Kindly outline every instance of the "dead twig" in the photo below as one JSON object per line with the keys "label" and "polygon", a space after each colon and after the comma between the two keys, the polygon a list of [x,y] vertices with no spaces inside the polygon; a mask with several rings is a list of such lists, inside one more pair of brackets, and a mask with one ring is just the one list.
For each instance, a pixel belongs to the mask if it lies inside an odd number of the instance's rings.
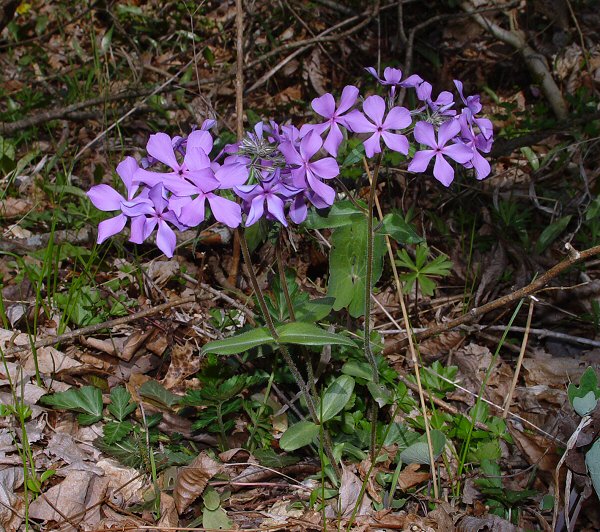
{"label": "dead twig", "polygon": [[[553,279],[574,265],[591,257],[600,254],[600,246],[595,246],[580,252],[578,257],[568,257],[538,277],[528,285],[522,288],[483,305],[472,309],[467,313],[453,320],[432,327],[416,335],[417,342],[423,340],[471,322],[494,310],[507,306],[523,298],[536,293],[542,289]],[[389,355],[394,353],[403,347],[409,342],[406,337],[388,346],[384,350],[384,355]]]}

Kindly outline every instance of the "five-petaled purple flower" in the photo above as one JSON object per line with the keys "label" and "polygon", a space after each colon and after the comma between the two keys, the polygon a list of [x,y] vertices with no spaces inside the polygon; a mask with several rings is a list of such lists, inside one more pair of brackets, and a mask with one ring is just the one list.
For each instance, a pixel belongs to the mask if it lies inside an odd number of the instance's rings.
{"label": "five-petaled purple flower", "polygon": [[414,138],[420,143],[433,149],[417,151],[408,167],[409,172],[420,173],[426,170],[431,158],[435,157],[435,161],[433,173],[435,178],[446,186],[450,185],[454,178],[454,171],[452,167],[443,157],[446,156],[461,164],[469,162],[473,157],[473,151],[461,143],[448,144],[460,131],[460,123],[456,120],[452,119],[445,122],[440,126],[437,141],[433,125],[422,121],[416,124],[414,130]]}
{"label": "five-petaled purple flower", "polygon": [[367,98],[363,104],[363,112],[372,120],[368,120],[363,114],[356,110],[346,115],[346,122],[351,130],[357,133],[373,133],[370,137],[363,142],[366,154],[370,159],[375,154],[381,152],[381,137],[389,149],[407,155],[409,148],[408,139],[403,134],[391,133],[395,130],[401,130],[407,128],[412,122],[410,112],[405,108],[396,106],[389,110],[384,120],[386,108],[385,101],[379,95],[374,95]]}

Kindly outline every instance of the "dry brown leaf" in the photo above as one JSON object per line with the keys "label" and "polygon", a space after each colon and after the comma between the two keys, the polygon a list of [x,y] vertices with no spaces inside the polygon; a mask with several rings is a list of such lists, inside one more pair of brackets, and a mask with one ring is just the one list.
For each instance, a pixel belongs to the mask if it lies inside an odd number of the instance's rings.
{"label": "dry brown leaf", "polygon": [[404,491],[425,481],[429,480],[430,476],[430,472],[418,472],[419,464],[408,464],[400,473],[398,480],[398,488]]}
{"label": "dry brown leaf", "polygon": [[498,516],[490,514],[482,517],[466,516],[459,521],[456,528],[457,532],[478,532],[482,530],[488,530],[496,532],[516,532],[520,530],[507,520],[503,519]]}
{"label": "dry brown leaf", "polygon": [[[63,481],[46,491],[42,497],[39,497],[30,503],[29,508],[29,518],[45,521],[55,521],[63,523],[64,519],[61,514],[69,518],[72,523],[79,523],[83,518],[86,507],[85,502],[89,487],[94,474],[88,471],[80,471],[74,470],[69,472]],[[56,508],[60,509],[60,513],[54,509]]]}
{"label": "dry brown leaf", "polygon": [[19,488],[23,482],[23,471],[22,467],[10,467],[0,471],[0,529],[7,532],[16,532],[19,528],[23,520],[22,518],[24,506],[24,502],[21,496],[15,493],[15,490]]}
{"label": "dry brown leaf", "polygon": [[556,444],[549,439],[541,435],[530,432],[526,433],[520,430],[514,430],[509,426],[509,431],[514,439],[515,443],[526,457],[528,463],[537,467],[543,472],[550,473],[554,472],[559,459],[557,453]]}
{"label": "dry brown leaf", "polygon": [[179,518],[175,504],[174,498],[166,493],[161,492],[160,499],[160,519],[157,524],[159,527],[174,528],[179,526]]}
{"label": "dry brown leaf", "polygon": [[180,469],[176,479],[173,492],[173,496],[178,514],[181,515],[196,498],[201,495],[210,479],[221,471],[222,467],[219,463],[214,460],[205,452],[201,452],[189,465]]}
{"label": "dry brown leaf", "polygon": [[[328,510],[333,510],[333,515],[339,514],[344,518],[350,517],[353,513],[362,489],[362,483],[358,476],[353,473],[347,468],[342,465],[342,476],[340,482],[338,508],[333,508],[329,507]],[[364,494],[360,508],[356,514],[357,516],[369,514],[371,506],[371,502],[368,496]]]}
{"label": "dry brown leaf", "polygon": [[122,465],[112,459],[102,459],[96,465],[103,470],[106,477],[109,481],[107,489],[113,503],[123,506],[131,505],[140,502],[142,490],[145,482],[144,477],[137,470]]}
{"label": "dry brown leaf", "polygon": [[375,475],[376,471],[371,471],[371,459],[366,459],[358,464],[358,472],[363,483],[367,477],[368,478],[366,486],[367,492],[373,500],[374,500],[378,503],[382,503],[382,497],[380,493],[382,489],[375,481]]}
{"label": "dry brown leaf", "polygon": [[29,200],[9,197],[0,201],[0,218],[7,218],[5,219],[21,217],[33,208],[33,203]]}
{"label": "dry brown leaf", "polygon": [[184,345],[174,344],[171,354],[171,362],[164,378],[161,382],[165,387],[170,390],[174,388],[189,376],[195,374],[200,368],[201,359],[199,355],[194,353],[194,347],[189,341]]}
{"label": "dry brown leaf", "polygon": [[553,356],[538,348],[534,353],[532,357],[528,357],[523,360],[523,364],[525,381],[528,386],[543,384],[563,389],[570,382],[578,382],[580,377],[588,366],[592,366],[596,370],[600,369],[600,350],[595,350],[589,351],[585,355],[578,357],[561,357]]}
{"label": "dry brown leaf", "polygon": [[[75,360],[64,353],[52,347],[43,347],[37,350],[37,360],[40,373],[47,374],[55,374],[68,369],[77,368],[82,366],[81,362]],[[25,362],[25,368],[30,370],[35,371],[35,364],[33,356],[28,356]]]}

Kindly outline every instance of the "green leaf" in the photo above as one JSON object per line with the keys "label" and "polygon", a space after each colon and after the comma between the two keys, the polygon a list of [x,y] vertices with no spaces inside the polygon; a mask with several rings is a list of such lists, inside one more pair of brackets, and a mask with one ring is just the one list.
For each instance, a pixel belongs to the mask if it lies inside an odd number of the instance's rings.
{"label": "green leaf", "polygon": [[326,331],[314,324],[297,321],[276,327],[280,343],[317,346],[330,345],[343,345],[356,348],[356,344],[348,338],[339,334]]}
{"label": "green leaf", "polygon": [[377,233],[388,235],[401,244],[418,244],[425,240],[417,234],[413,226],[407,222],[399,215],[395,213],[391,213],[386,215],[383,219],[381,227],[377,231]]}
{"label": "green leaf", "polygon": [[391,404],[393,400],[393,394],[384,384],[380,383],[377,384],[371,381],[367,383],[367,387],[370,393],[373,398],[378,404],[381,409],[384,405]]}
{"label": "green leaf", "polygon": [[429,296],[433,295],[437,283],[431,277],[443,277],[449,275],[452,265],[445,255],[440,255],[429,261],[429,247],[424,244],[419,244],[415,250],[415,257],[414,261],[405,248],[398,251],[398,257],[395,262],[400,268],[408,270],[409,273],[400,275],[400,279],[405,283],[404,291],[409,292],[412,288],[415,282],[419,282],[423,295]]}
{"label": "green leaf", "polygon": [[325,216],[318,213],[314,210],[310,211],[305,223],[308,228],[313,229],[333,228],[351,225],[358,221],[362,221],[366,222],[365,214],[360,210],[350,201],[346,201],[336,202],[327,212]]}
{"label": "green leaf", "polygon": [[42,397],[41,402],[59,409],[72,410],[82,413],[78,417],[79,423],[83,425],[90,425],[102,419],[103,402],[102,401],[102,393],[100,389],[90,386],[85,386],[79,389],[71,389],[64,392],[58,392],[52,395]]}
{"label": "green leaf", "polygon": [[310,444],[319,433],[319,426],[309,421],[302,421],[289,427],[282,436],[279,443],[281,448],[285,451],[293,451]]}
{"label": "green leaf", "polygon": [[596,406],[598,400],[596,398],[594,391],[590,391],[583,397],[575,397],[573,400],[573,408],[579,415],[583,417],[593,412]]}
{"label": "green leaf", "polygon": [[344,409],[351,397],[355,385],[355,381],[350,375],[342,375],[334,380],[327,388],[323,396],[318,412],[319,418],[321,422],[325,422],[331,419]]}
{"label": "green leaf", "polygon": [[229,355],[238,354],[249,350],[255,347],[266,344],[275,344],[275,341],[268,331],[266,327],[260,327],[228,338],[207,343],[202,349],[202,354],[205,355],[211,353],[222,355]]}
{"label": "green leaf", "polygon": [[536,253],[541,253],[548,248],[567,227],[573,215],[567,215],[557,220],[544,229],[540,235],[535,247]]}
{"label": "green leaf", "polygon": [[[358,317],[364,315],[364,305],[366,286],[367,219],[363,216],[346,226],[336,228],[332,235],[332,246],[330,258],[330,271],[328,295],[335,297],[334,311],[347,307],[351,317]],[[381,275],[385,250],[385,243],[383,235],[376,234],[374,238],[373,269],[372,282],[373,286],[377,282]]]}
{"label": "green leaf", "polygon": [[269,448],[258,449],[253,453],[255,458],[258,460],[261,465],[274,469],[280,469],[297,463],[300,459],[295,456],[281,454],[277,454],[273,449]]}
{"label": "green leaf", "polygon": [[[416,443],[414,443],[400,453],[400,458],[404,464],[421,464],[430,465],[429,449],[426,437],[423,434]],[[440,456],[446,444],[446,437],[441,431],[434,429],[430,433],[432,443],[434,459]]]}
{"label": "green leaf", "polygon": [[353,148],[343,161],[342,167],[352,166],[354,165],[363,158],[365,154],[364,147],[363,143],[360,143],[357,147]]}
{"label": "green leaf", "polygon": [[209,510],[213,511],[217,510],[220,506],[221,501],[219,495],[215,489],[209,486],[204,490],[202,496],[205,508]]}
{"label": "green leaf", "polygon": [[373,373],[370,364],[364,361],[350,360],[345,363],[341,370],[343,374],[348,375],[368,381],[373,381]]}
{"label": "green leaf", "polygon": [[585,459],[586,465],[594,487],[597,494],[600,498],[600,439],[597,439],[586,454]]}
{"label": "green leaf", "polygon": [[595,398],[600,399],[600,389],[598,386],[598,380],[596,372],[592,367],[588,367],[581,376],[579,387],[572,383],[570,383],[567,390],[568,398],[573,407],[575,398],[584,398],[590,392],[594,392]]}
{"label": "green leaf", "polygon": [[230,530],[233,524],[231,520],[228,517],[226,512],[220,507],[215,510],[209,510],[208,508],[204,508],[202,516],[202,523],[204,529],[211,530]]}
{"label": "green leaf", "polygon": [[316,322],[321,320],[328,316],[332,309],[335,299],[332,297],[323,297],[307,301],[295,308],[295,313],[297,321],[303,321]]}
{"label": "green leaf", "polygon": [[109,445],[114,444],[122,440],[131,432],[133,428],[133,424],[128,421],[109,421],[104,427],[104,441]]}
{"label": "green leaf", "polygon": [[145,382],[140,386],[139,391],[141,396],[156,403],[160,406],[166,407],[170,409],[181,401],[181,397],[178,396],[169,391],[156,381],[150,380]]}
{"label": "green leaf", "polygon": [[129,415],[135,411],[137,407],[137,403],[131,401],[131,394],[122,386],[120,386],[112,389],[110,396],[111,402],[109,406],[107,407],[109,412],[119,421],[124,421]]}

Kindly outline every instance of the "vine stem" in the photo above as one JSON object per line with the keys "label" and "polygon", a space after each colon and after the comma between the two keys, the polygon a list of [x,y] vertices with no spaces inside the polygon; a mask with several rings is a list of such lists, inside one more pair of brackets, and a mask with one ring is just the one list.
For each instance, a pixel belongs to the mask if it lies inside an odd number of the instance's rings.
{"label": "vine stem", "polygon": [[[320,425],[320,420],[316,406],[315,397],[311,394],[311,390],[302,376],[286,345],[278,342],[279,337],[265,301],[264,295],[258,282],[253,266],[244,228],[240,228],[240,244],[242,255],[247,267],[252,287],[255,293],[267,327],[271,335],[277,344],[279,349],[295,380],[305,397],[310,416],[316,425]],[[334,457],[333,450],[329,438],[323,438],[323,447],[338,479],[341,479],[341,472],[337,463]]]}
{"label": "vine stem", "polygon": [[[420,375],[420,368],[415,341],[402,289],[402,284],[399,277],[389,236],[386,235],[385,238],[387,250],[395,282],[397,292],[397,296],[400,303],[404,326],[407,333],[410,354],[413,365],[420,403],[421,410],[423,416],[431,468],[434,496],[437,500],[439,497],[439,493],[433,448],[431,437],[430,423],[428,417],[427,408]],[[383,213],[378,198],[374,194],[373,199],[380,219],[383,220]],[[376,180],[376,175],[371,176],[366,159],[363,159],[365,168],[373,189],[373,184]]]}

